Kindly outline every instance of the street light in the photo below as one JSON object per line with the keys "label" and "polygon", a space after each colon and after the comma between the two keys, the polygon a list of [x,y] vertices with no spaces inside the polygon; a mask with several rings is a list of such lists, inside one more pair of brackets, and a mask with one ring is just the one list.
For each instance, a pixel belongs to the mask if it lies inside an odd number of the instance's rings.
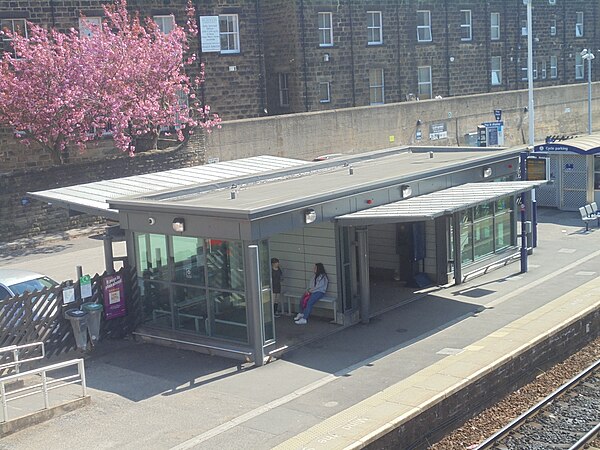
{"label": "street light", "polygon": [[582,60],[588,60],[588,134],[592,135],[592,110],[591,106],[592,98],[591,73],[592,65],[592,61],[595,57],[588,49],[584,49],[581,53]]}

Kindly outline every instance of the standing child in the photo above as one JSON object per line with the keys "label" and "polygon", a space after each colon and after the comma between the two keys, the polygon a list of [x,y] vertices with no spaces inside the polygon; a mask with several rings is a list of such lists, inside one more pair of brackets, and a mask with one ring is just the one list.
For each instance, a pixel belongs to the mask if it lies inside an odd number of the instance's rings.
{"label": "standing child", "polygon": [[281,283],[283,279],[283,273],[280,267],[280,261],[276,258],[271,258],[271,269],[273,302],[274,313],[275,317],[279,317],[280,313],[281,291]]}

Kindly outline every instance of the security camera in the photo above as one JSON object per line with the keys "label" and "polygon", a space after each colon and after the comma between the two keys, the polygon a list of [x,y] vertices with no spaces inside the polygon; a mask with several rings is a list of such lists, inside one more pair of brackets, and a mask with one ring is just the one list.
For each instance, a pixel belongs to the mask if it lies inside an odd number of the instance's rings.
{"label": "security camera", "polygon": [[149,217],[148,219],[148,223],[149,225],[153,225],[157,222],[156,221],[153,217]]}

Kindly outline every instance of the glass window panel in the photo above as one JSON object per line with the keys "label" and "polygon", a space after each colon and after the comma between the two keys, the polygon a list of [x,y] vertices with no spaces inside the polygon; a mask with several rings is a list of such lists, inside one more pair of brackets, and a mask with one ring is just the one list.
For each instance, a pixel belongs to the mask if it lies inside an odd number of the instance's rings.
{"label": "glass window panel", "polygon": [[474,259],[476,260],[480,258],[493,253],[494,252],[493,229],[493,218],[490,217],[485,219],[475,222],[473,226],[473,241]]}
{"label": "glass window panel", "polygon": [[247,325],[247,317],[245,296],[240,293],[221,292],[217,291],[210,291],[210,297],[211,307],[214,314],[208,331],[211,336],[218,337],[241,342],[248,342]]}
{"label": "glass window panel", "polygon": [[166,281],[170,279],[169,273],[167,253],[167,245],[166,236],[155,234],[146,234],[142,233],[137,235],[137,251],[138,275],[149,279],[162,280]]}
{"label": "glass window panel", "polygon": [[173,289],[174,301],[174,323],[175,329],[190,331],[202,335],[208,335],[206,327],[208,314],[207,310],[206,289],[174,285]]}
{"label": "glass window panel", "polygon": [[205,264],[204,247],[204,241],[200,238],[177,236],[173,236],[172,241],[172,247],[174,267],[174,281],[188,284],[205,285],[205,273],[204,268]]}
{"label": "glass window panel", "polygon": [[473,241],[473,233],[472,229],[473,225],[469,222],[463,222],[461,225],[460,231],[461,247],[461,260],[462,264],[469,263],[473,261],[473,249],[472,245]]}
{"label": "glass window panel", "polygon": [[499,251],[512,245],[512,214],[508,212],[495,217],[495,250]]}
{"label": "glass window panel", "polygon": [[596,172],[600,172],[600,158],[599,156],[595,156],[594,159],[594,169]]}
{"label": "glass window panel", "polygon": [[206,252],[208,275],[208,283],[209,287],[224,289],[238,290],[243,291],[245,285],[244,276],[243,250],[241,242],[237,241],[225,241],[212,239],[208,241],[208,246]]}
{"label": "glass window panel", "polygon": [[511,209],[511,197],[505,197],[496,201],[496,212],[500,212]]}
{"label": "glass window panel", "polygon": [[167,284],[153,281],[147,278],[138,278],[138,282],[142,305],[144,322],[157,326],[171,329],[173,326],[173,318],[171,306],[169,288]]}
{"label": "glass window panel", "polygon": [[484,203],[486,204],[479,205],[474,208],[474,216],[475,220],[490,216],[493,214],[493,203]]}
{"label": "glass window panel", "polygon": [[264,334],[265,342],[274,339],[275,335],[272,298],[271,293],[271,265],[269,255],[269,248],[267,240],[262,240],[259,245],[259,260],[260,268],[261,290],[263,313]]}

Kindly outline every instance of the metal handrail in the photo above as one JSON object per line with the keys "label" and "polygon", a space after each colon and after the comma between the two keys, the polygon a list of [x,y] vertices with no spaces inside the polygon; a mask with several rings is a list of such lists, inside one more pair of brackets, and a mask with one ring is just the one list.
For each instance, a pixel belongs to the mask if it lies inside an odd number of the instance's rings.
{"label": "metal handrail", "polygon": [[[20,367],[21,364],[38,360],[45,358],[45,347],[43,342],[37,342],[33,343],[19,345],[13,345],[5,347],[0,348],[0,359],[3,353],[12,353],[14,360],[11,362],[5,363],[0,365],[0,370],[13,367],[14,366],[16,373],[19,373]],[[20,359],[19,355],[22,350],[38,346],[41,348],[41,355],[24,359]]]}
{"label": "metal handrail", "polygon": [[[8,402],[27,397],[38,393],[40,387],[44,402],[44,409],[50,408],[48,391],[76,383],[81,383],[82,389],[82,397],[87,397],[87,390],[84,363],[84,359],[76,359],[63,362],[0,378],[0,401],[3,412],[3,422],[8,421]],[[41,374],[41,383],[25,387],[6,393],[6,384],[24,377]],[[71,375],[51,380],[47,379],[47,372],[62,369],[76,364],[79,372],[75,375]]]}

